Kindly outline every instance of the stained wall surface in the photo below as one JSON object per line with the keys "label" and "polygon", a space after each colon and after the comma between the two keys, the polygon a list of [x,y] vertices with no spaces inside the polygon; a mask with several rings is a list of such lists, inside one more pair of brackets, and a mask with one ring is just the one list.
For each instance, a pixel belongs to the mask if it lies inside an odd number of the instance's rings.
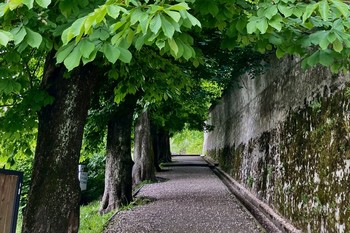
{"label": "stained wall surface", "polygon": [[349,76],[331,74],[328,70],[320,67],[309,70],[301,70],[299,61],[291,56],[281,61],[272,60],[264,73],[256,77],[242,76],[241,88],[230,88],[219,103],[210,110],[208,123],[214,126],[214,130],[205,134],[203,153],[218,161],[221,167],[254,194],[292,222],[296,226],[306,232],[350,232],[350,80]]}

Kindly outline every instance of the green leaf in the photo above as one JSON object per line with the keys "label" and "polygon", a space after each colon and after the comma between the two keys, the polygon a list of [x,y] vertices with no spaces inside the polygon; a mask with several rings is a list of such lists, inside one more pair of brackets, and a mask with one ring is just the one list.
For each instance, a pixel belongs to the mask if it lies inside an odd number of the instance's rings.
{"label": "green leaf", "polygon": [[179,50],[178,46],[175,41],[174,39],[168,39],[168,43],[170,47],[170,49],[174,52],[175,56],[176,56]]}
{"label": "green leaf", "polygon": [[48,6],[51,2],[51,0],[35,0],[38,5],[44,8],[47,8]]}
{"label": "green leaf", "polygon": [[27,33],[26,29],[22,26],[15,28],[10,32],[14,35],[14,44],[17,45],[21,43],[24,39],[27,34]]}
{"label": "green leaf", "polygon": [[327,37],[327,40],[331,43],[333,43],[336,39],[337,37],[335,33],[334,32],[330,32]]}
{"label": "green leaf", "polygon": [[60,47],[61,48],[57,51],[56,56],[57,64],[60,63],[62,63],[72,51],[75,47],[75,43],[73,42],[70,43],[64,46]]}
{"label": "green leaf", "polygon": [[165,41],[163,40],[157,40],[156,43],[156,45],[160,50],[164,48],[165,46]]}
{"label": "green leaf", "polygon": [[82,61],[84,65],[94,60],[96,56],[97,52],[97,50],[93,50],[89,57],[88,58],[82,57]]}
{"label": "green leaf", "polygon": [[258,18],[254,16],[249,20],[249,21],[247,25],[247,30],[248,34],[252,34],[256,31],[257,27],[257,20]]}
{"label": "green leaf", "polygon": [[319,45],[323,51],[324,50],[327,49],[329,44],[330,44],[329,39],[328,41],[328,36],[324,37],[322,37],[319,43]]}
{"label": "green leaf", "polygon": [[304,24],[306,20],[310,18],[310,17],[317,8],[319,4],[320,3],[312,3],[314,4],[307,5],[307,6],[303,15],[302,20],[303,18],[303,22]]}
{"label": "green leaf", "polygon": [[282,17],[280,15],[276,15],[269,21],[269,25],[276,29],[277,31],[281,31],[282,27],[282,26],[281,22],[283,21]]}
{"label": "green leaf", "polygon": [[338,52],[339,54],[343,49],[343,44],[340,40],[339,42],[339,39],[336,39],[333,43],[333,47],[334,51]]}
{"label": "green leaf", "polygon": [[133,25],[137,22],[138,22],[143,13],[140,8],[137,8],[131,12],[131,16],[130,20],[132,26]]}
{"label": "green leaf", "polygon": [[113,64],[117,61],[121,53],[119,49],[115,46],[110,45],[112,44],[105,43],[103,47],[103,52],[107,59],[107,60]]}
{"label": "green leaf", "polygon": [[302,6],[298,6],[298,5],[295,7],[293,7],[293,15],[294,15],[299,18],[303,15],[304,11],[304,7]]}
{"label": "green leaf", "polygon": [[268,22],[266,18],[263,18],[257,22],[256,27],[261,33],[261,34],[265,34],[268,28]]}
{"label": "green leaf", "polygon": [[327,21],[329,17],[330,9],[328,2],[328,0],[324,0],[320,2],[319,8],[319,12],[321,16],[324,21]]}
{"label": "green leaf", "polygon": [[175,30],[175,29],[171,23],[162,15],[161,16],[161,20],[162,22],[161,27],[165,36],[168,38],[172,38],[174,34]]}
{"label": "green leaf", "polygon": [[178,12],[165,10],[165,13],[171,17],[175,22],[179,22],[179,21],[181,18],[181,16]]}
{"label": "green leaf", "polygon": [[67,57],[64,61],[64,64],[68,70],[69,71],[73,70],[74,68],[79,66],[82,55],[80,51],[79,45],[79,43]]}
{"label": "green leaf", "polygon": [[283,39],[276,35],[271,35],[269,38],[269,42],[272,44],[277,45],[281,45],[283,43]]}
{"label": "green leaf", "polygon": [[9,9],[12,10],[13,10],[21,6],[22,4],[22,0],[10,0],[12,1],[7,1]]}
{"label": "green leaf", "polygon": [[125,63],[130,63],[131,59],[132,59],[132,55],[130,51],[126,49],[122,48],[119,48],[120,52],[119,60],[120,60]]}
{"label": "green leaf", "polygon": [[13,92],[18,93],[21,89],[22,88],[20,84],[21,83],[19,83],[12,79],[0,79],[0,94],[3,93],[8,94],[15,93]]}
{"label": "green leaf", "polygon": [[8,42],[12,40],[13,40],[13,35],[9,32],[2,30],[0,30],[0,45],[7,46]]}
{"label": "green leaf", "polygon": [[166,9],[170,10],[181,11],[185,10],[189,10],[191,8],[189,8],[187,3],[183,2],[177,4],[172,6],[171,6],[168,8]]}
{"label": "green leaf", "polygon": [[192,24],[192,26],[196,26],[201,27],[201,24],[199,20],[192,15],[186,11],[185,14],[186,12],[187,17],[190,21]]}
{"label": "green leaf", "polygon": [[34,48],[39,48],[40,45],[43,39],[41,35],[39,33],[35,32],[28,28],[26,28],[27,35],[26,36],[26,40],[29,45]]}
{"label": "green leaf", "polygon": [[156,14],[152,19],[149,26],[150,30],[155,34],[157,34],[162,25],[162,23],[161,19],[160,14]]}
{"label": "green leaf", "polygon": [[108,5],[107,8],[107,14],[111,17],[115,19],[119,16],[121,9],[122,8],[116,5]]}
{"label": "green leaf", "polygon": [[34,0],[23,0],[23,4],[25,5],[30,9],[34,8],[33,7]]}
{"label": "green leaf", "polygon": [[189,46],[185,44],[183,45],[184,47],[183,57],[187,60],[191,59],[190,58],[195,56],[195,52],[194,52],[193,48],[192,48]]}
{"label": "green leaf", "polygon": [[330,51],[321,51],[319,56],[319,60],[320,64],[324,65],[322,66],[327,66],[327,67],[331,65],[332,63],[333,65],[334,60],[333,56],[328,52]]}
{"label": "green leaf", "polygon": [[138,50],[140,50],[144,44],[145,42],[145,36],[141,36],[137,38],[135,42],[135,48]]}
{"label": "green leaf", "polygon": [[347,18],[349,15],[349,6],[343,2],[339,0],[330,0],[334,5],[341,13],[343,16]]}
{"label": "green leaf", "polygon": [[148,30],[148,29],[151,19],[148,14],[144,14],[140,17],[139,22],[139,26],[137,27],[140,27],[142,32],[144,33],[142,34],[146,34]]}
{"label": "green leaf", "polygon": [[277,6],[275,5],[270,5],[264,12],[265,17],[269,19],[270,19],[275,16],[278,12]]}
{"label": "green leaf", "polygon": [[278,48],[276,51],[276,55],[278,59],[279,57],[279,59],[283,57],[285,54],[285,52],[284,52]]}
{"label": "green leaf", "polygon": [[9,5],[6,3],[0,3],[0,17],[3,17],[5,15],[9,8]]}
{"label": "green leaf", "polygon": [[64,45],[68,43],[69,41],[75,37],[80,37],[83,33],[85,26],[83,26],[85,21],[86,17],[82,17],[82,18],[77,19],[72,25],[63,32],[61,38]]}
{"label": "green leaf", "polygon": [[282,4],[279,4],[278,6],[278,10],[286,17],[290,17],[293,13],[293,8],[289,6],[286,6]]}
{"label": "green leaf", "polygon": [[310,66],[314,66],[319,63],[319,51],[316,51],[316,52],[312,54],[308,59],[307,57],[307,64]]}
{"label": "green leaf", "polygon": [[78,43],[82,44],[80,46],[80,51],[83,57],[85,58],[89,58],[91,53],[95,50],[95,44],[91,42],[86,39],[83,40]]}

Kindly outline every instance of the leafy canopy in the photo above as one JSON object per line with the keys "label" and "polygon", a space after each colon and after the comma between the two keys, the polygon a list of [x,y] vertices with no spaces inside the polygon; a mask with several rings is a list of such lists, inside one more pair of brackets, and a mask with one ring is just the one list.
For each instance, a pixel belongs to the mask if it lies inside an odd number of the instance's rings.
{"label": "leafy canopy", "polygon": [[[74,2],[68,2],[67,0],[52,2],[48,0],[17,0],[0,3],[0,16],[9,21],[4,24],[4,29],[0,31],[0,44],[4,46],[16,46],[20,53],[28,46],[33,48],[49,50],[53,47],[58,50],[56,55],[57,63],[64,63],[68,70],[72,70],[82,62],[84,64],[94,61],[99,51],[109,62],[114,63],[118,60],[128,64],[133,56],[129,49],[132,44],[138,51],[145,45],[155,45],[163,54],[168,53],[176,58],[182,57],[187,60],[195,56],[194,51],[191,46],[193,42],[191,37],[184,32],[194,26],[201,26],[200,22],[188,12],[189,8],[188,4],[184,1],[173,4],[173,1],[154,1],[154,3],[137,1],[111,0],[97,2],[85,0]],[[21,18],[19,22],[14,23],[14,17]],[[96,2],[101,4],[95,6]]]}
{"label": "leafy canopy", "polygon": [[207,0],[196,0],[193,7],[196,11],[195,14],[202,23],[204,28],[217,28],[221,31],[224,38],[222,44],[226,48],[234,48],[238,46],[254,46],[259,52],[275,51],[278,58],[287,54],[298,55],[303,59],[303,66],[306,68],[319,64],[329,67],[335,72],[342,68],[349,69],[350,41],[349,30],[350,25],[349,14],[350,16],[349,6],[345,1],[339,0],[306,1],[296,0],[219,0],[215,1]]}

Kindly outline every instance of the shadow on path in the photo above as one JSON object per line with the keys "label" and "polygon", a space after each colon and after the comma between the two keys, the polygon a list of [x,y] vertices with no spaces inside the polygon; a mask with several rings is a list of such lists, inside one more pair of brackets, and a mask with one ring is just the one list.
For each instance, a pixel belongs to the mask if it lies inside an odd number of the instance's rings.
{"label": "shadow on path", "polygon": [[265,232],[257,222],[235,197],[231,194],[227,188],[220,180],[210,169],[206,162],[199,156],[174,156],[172,164],[166,164],[168,171],[159,173],[157,175],[167,180],[164,182],[145,185],[136,196],[149,198],[154,201],[147,205],[135,207],[131,210],[119,212],[111,221],[104,232],[123,232],[136,233],[147,232],[192,233],[220,232],[247,233]]}

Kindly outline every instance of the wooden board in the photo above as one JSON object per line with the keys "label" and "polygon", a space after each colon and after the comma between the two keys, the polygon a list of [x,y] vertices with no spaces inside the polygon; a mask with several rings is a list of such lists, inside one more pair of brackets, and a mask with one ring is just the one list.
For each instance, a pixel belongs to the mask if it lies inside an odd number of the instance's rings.
{"label": "wooden board", "polygon": [[0,174],[0,233],[10,233],[12,229],[13,219],[14,214],[14,210],[17,194],[16,196],[16,191],[18,179],[18,176],[5,174]]}

